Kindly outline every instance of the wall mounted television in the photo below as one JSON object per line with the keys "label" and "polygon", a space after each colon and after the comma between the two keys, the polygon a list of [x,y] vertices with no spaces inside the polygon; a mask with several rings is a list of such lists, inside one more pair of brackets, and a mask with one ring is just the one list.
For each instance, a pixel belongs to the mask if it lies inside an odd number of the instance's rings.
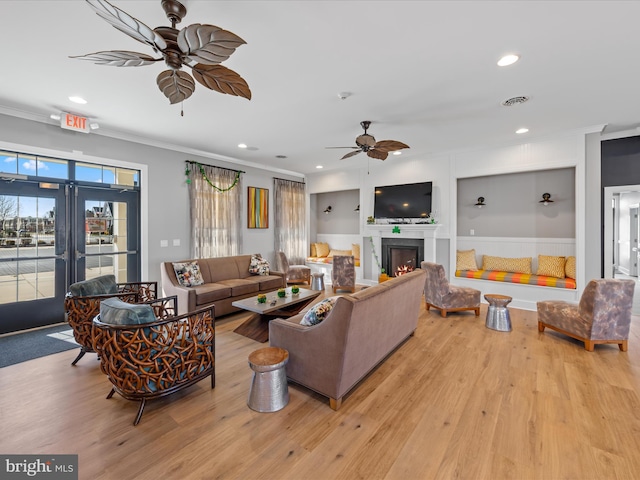
{"label": "wall mounted television", "polygon": [[412,184],[394,185],[375,187],[374,216],[377,219],[425,219],[431,213],[432,203],[432,182],[422,182]]}

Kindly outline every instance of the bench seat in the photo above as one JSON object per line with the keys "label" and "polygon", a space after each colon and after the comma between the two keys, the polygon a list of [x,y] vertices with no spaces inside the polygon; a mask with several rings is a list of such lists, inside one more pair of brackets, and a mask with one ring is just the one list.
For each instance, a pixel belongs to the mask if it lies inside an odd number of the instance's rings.
{"label": "bench seat", "polygon": [[571,278],[559,278],[547,276],[490,270],[456,270],[455,276],[464,278],[490,280],[495,281],[538,286],[555,287],[557,288],[576,289],[576,280]]}

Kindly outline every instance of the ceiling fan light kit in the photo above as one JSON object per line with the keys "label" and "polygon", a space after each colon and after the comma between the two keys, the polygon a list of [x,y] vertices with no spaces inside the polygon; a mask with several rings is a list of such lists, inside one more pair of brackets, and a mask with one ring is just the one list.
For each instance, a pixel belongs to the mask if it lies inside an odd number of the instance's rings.
{"label": "ceiling fan light kit", "polygon": [[377,141],[373,136],[368,134],[367,131],[372,121],[362,121],[360,124],[364,130],[364,134],[358,136],[355,141],[357,147],[326,147],[329,148],[351,148],[356,150],[343,156],[341,159],[349,158],[361,152],[365,153],[371,158],[382,160],[385,161],[389,153],[401,150],[401,149],[410,148],[409,146],[401,142],[393,140],[387,140]]}
{"label": "ceiling fan light kit", "polygon": [[[231,56],[238,47],[246,43],[243,39],[232,33],[216,26],[196,23],[179,30],[175,27],[187,13],[186,7],[177,0],[162,0],[161,4],[172,27],[163,26],[152,29],[106,0],[86,0],[96,13],[115,28],[135,39],[150,46],[162,58],[156,58],[142,53],[118,50],[97,52],[85,55],[70,57],[91,61],[100,65],[131,67],[150,65],[163,60],[169,68],[158,75],[157,80],[158,87],[171,104],[182,102],[193,94],[197,81],[206,87],[217,92],[251,99],[251,91],[246,81],[237,73],[219,64]],[[194,77],[182,70],[182,66],[191,68]]]}

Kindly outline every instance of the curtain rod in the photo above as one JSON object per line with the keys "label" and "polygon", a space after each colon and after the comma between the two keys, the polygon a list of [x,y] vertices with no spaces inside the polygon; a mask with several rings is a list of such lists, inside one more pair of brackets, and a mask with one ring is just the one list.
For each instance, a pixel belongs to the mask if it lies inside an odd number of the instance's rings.
{"label": "curtain rod", "polygon": [[211,165],[205,164],[198,162],[189,160],[185,160],[185,163],[196,164],[200,165],[214,168],[218,168],[234,172],[245,173],[247,173],[244,171],[231,169],[229,168],[222,167]]}
{"label": "curtain rod", "polygon": [[287,181],[295,183],[299,183],[305,185],[307,184],[305,182],[301,182],[293,180],[285,179],[277,177],[273,177],[274,180],[278,180]]}

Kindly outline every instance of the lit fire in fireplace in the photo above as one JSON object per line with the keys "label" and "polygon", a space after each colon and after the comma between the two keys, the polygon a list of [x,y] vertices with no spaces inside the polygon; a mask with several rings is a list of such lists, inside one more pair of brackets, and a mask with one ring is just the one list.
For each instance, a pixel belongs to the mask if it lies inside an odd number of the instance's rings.
{"label": "lit fire in fireplace", "polygon": [[410,272],[414,270],[414,268],[408,265],[400,265],[402,266],[398,266],[396,270],[395,276],[400,276]]}

